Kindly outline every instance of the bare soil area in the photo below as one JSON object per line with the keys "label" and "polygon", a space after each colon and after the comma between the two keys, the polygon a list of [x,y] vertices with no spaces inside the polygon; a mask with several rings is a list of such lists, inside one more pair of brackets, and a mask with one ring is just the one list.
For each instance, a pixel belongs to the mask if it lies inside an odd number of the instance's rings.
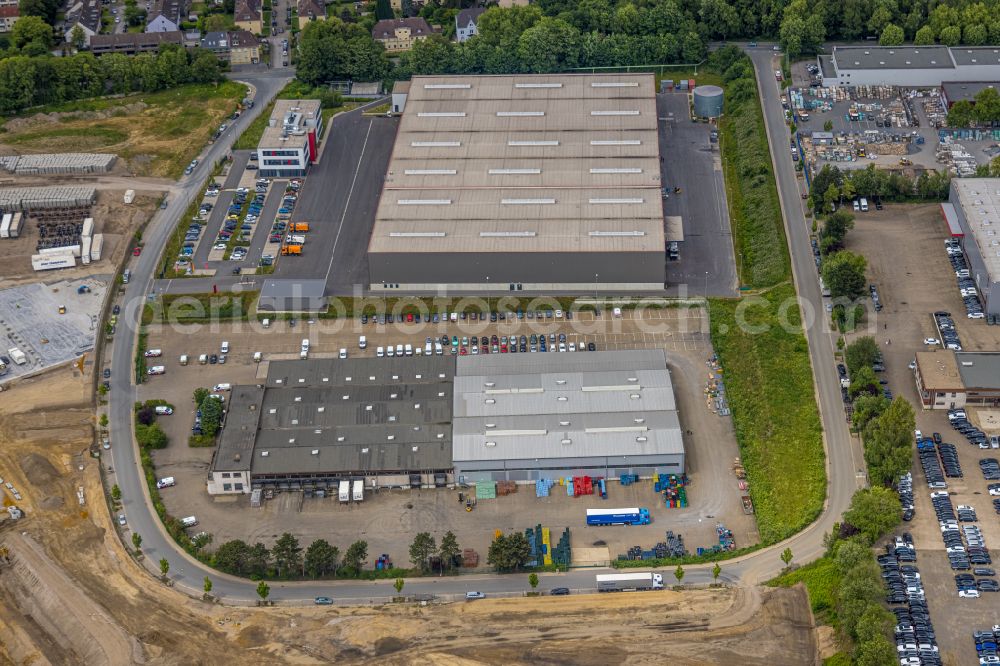
{"label": "bare soil area", "polygon": [[[0,474],[21,490],[26,517],[20,523],[0,526],[0,541],[8,550],[8,560],[0,560],[0,662],[20,664],[207,664],[238,660],[241,664],[311,663],[414,664],[662,663],[667,654],[673,663],[814,664],[816,643],[804,590],[693,590],[681,592],[485,600],[472,603],[372,608],[286,607],[267,609],[229,609],[192,600],[149,579],[121,548],[104,502],[97,461],[86,454],[93,437],[94,420],[89,403],[90,382],[73,369],[62,369],[17,385],[0,400]],[[75,492],[84,487],[85,505],[79,505]]]}

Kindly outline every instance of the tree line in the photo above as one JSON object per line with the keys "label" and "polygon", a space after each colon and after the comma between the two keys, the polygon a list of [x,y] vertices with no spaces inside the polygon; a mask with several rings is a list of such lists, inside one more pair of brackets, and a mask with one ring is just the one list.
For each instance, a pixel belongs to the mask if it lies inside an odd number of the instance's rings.
{"label": "tree line", "polygon": [[915,179],[901,172],[877,169],[871,164],[864,169],[842,170],[836,166],[827,164],[812,178],[808,203],[814,212],[818,214],[851,201],[857,197],[877,197],[887,201],[909,201],[915,199],[930,201],[942,201],[948,198],[951,176],[945,171],[928,172],[923,170]]}
{"label": "tree line", "polygon": [[197,50],[189,52],[179,45],[161,45],[159,51],[129,56],[122,54],[109,54],[98,57],[88,53],[78,53],[67,57],[17,55],[0,60],[0,115],[15,114],[33,106],[55,104],[104,95],[157,91],[188,83],[212,83],[222,79],[218,58],[212,52]]}
{"label": "tree line", "polygon": [[974,102],[967,100],[956,101],[949,110],[947,116],[947,127],[969,127],[975,125],[992,125],[1000,122],[1000,93],[995,88],[989,87],[978,92],[974,98]]}

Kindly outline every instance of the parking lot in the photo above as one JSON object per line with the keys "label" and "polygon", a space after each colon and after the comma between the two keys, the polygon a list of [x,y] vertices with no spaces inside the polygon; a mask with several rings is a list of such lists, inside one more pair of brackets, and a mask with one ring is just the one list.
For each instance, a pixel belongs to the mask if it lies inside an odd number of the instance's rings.
{"label": "parking lot", "polygon": [[[986,457],[1000,457],[1000,451],[982,451],[950,427],[945,411],[921,411],[912,371],[908,367],[915,351],[929,349],[922,341],[938,335],[932,312],[944,310],[951,313],[964,350],[977,351],[1000,349],[1000,329],[967,317],[945,249],[946,227],[937,205],[886,205],[884,210],[856,214],[855,228],[847,234],[846,248],[865,255],[869,264],[869,281],[877,285],[884,308],[859,334],[874,335],[885,357],[886,372],[882,374],[895,394],[905,397],[915,407],[917,428],[927,437],[939,432],[944,442],[954,444],[963,478],[946,478],[951,504],[974,507],[987,549],[1000,545],[1000,525],[978,461]],[[972,628],[988,628],[1000,621],[1000,593],[983,591],[980,598],[958,598],[954,574],[949,565],[941,530],[931,504],[930,492],[920,463],[915,460],[913,471],[916,517],[900,529],[911,531],[918,553],[917,561],[926,591],[927,602],[944,663],[976,663]],[[969,410],[973,422],[985,423],[974,410]],[[1000,434],[1000,429],[991,431],[986,434]]]}
{"label": "parking lot", "polygon": [[[757,541],[754,517],[743,514],[738,483],[729,465],[738,454],[730,419],[712,414],[705,402],[706,361],[712,353],[701,309],[649,310],[635,317],[627,310],[619,320],[580,314],[573,320],[528,320],[389,325],[361,324],[355,320],[345,327],[326,322],[272,322],[267,330],[254,325],[207,327],[185,333],[152,330],[147,345],[162,349],[166,375],[151,378],[138,388],[140,399],[163,398],[175,405],[175,414],[159,418],[172,443],[164,450],[153,452],[159,476],[175,476],[178,486],[164,491],[165,504],[173,515],[197,515],[203,529],[214,534],[215,544],[234,538],[269,542],[288,529],[306,543],[321,536],[343,548],[358,537],[369,540],[369,553],[387,553],[404,565],[409,544],[415,532],[426,530],[439,539],[450,528],[464,547],[473,547],[484,557],[495,529],[522,529],[540,523],[557,531],[571,527],[574,548],[596,548],[602,559],[614,557],[635,545],[653,547],[668,529],[683,534],[689,550],[718,544],[715,525],[720,521],[733,531],[738,548]],[[189,448],[186,443],[193,420],[192,390],[221,383],[258,383],[266,374],[269,359],[297,358],[302,337],[310,338],[310,357],[334,357],[345,347],[350,356],[375,355],[377,347],[408,342],[422,347],[426,337],[530,334],[564,335],[575,344],[594,342],[597,349],[666,348],[685,437],[690,480],[688,509],[667,509],[648,481],[627,488],[611,482],[606,503],[596,496],[570,498],[557,486],[549,498],[536,498],[533,486],[522,486],[515,495],[480,501],[471,514],[458,501],[456,490],[382,491],[367,495],[363,505],[340,506],[336,499],[305,498],[299,493],[281,493],[258,509],[249,508],[249,496],[210,499],[204,485],[213,450]],[[648,527],[583,529],[585,508],[612,505],[649,507],[655,521]],[[231,346],[225,364],[199,365],[196,358],[202,353],[218,353],[223,339]],[[192,364],[182,367],[176,361],[181,353],[188,354]],[[367,336],[367,350],[358,350],[358,334]],[[254,351],[262,351],[262,363],[252,361]]]}

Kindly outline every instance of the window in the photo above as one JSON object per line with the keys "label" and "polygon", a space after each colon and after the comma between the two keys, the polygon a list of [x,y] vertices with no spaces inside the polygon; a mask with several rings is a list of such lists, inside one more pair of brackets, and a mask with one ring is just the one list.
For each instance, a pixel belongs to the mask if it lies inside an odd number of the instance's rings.
{"label": "window", "polygon": [[295,150],[262,150],[261,152],[263,156],[273,156],[277,157],[288,156],[298,156],[299,152]]}
{"label": "window", "polygon": [[242,491],[243,489],[243,484],[241,483],[236,483],[234,489],[237,491]]}
{"label": "window", "polygon": [[232,485],[231,483],[227,483],[223,485],[223,489],[226,493],[232,490]]}
{"label": "window", "polygon": [[230,473],[226,472],[223,472],[222,474],[222,478],[230,478]]}

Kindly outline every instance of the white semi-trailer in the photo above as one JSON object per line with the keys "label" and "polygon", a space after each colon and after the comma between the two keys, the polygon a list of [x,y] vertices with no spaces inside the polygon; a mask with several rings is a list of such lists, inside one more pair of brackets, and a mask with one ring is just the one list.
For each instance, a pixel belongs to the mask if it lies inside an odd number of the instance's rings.
{"label": "white semi-trailer", "polygon": [[634,573],[602,574],[595,575],[598,592],[656,590],[664,588],[662,574],[652,572]]}

